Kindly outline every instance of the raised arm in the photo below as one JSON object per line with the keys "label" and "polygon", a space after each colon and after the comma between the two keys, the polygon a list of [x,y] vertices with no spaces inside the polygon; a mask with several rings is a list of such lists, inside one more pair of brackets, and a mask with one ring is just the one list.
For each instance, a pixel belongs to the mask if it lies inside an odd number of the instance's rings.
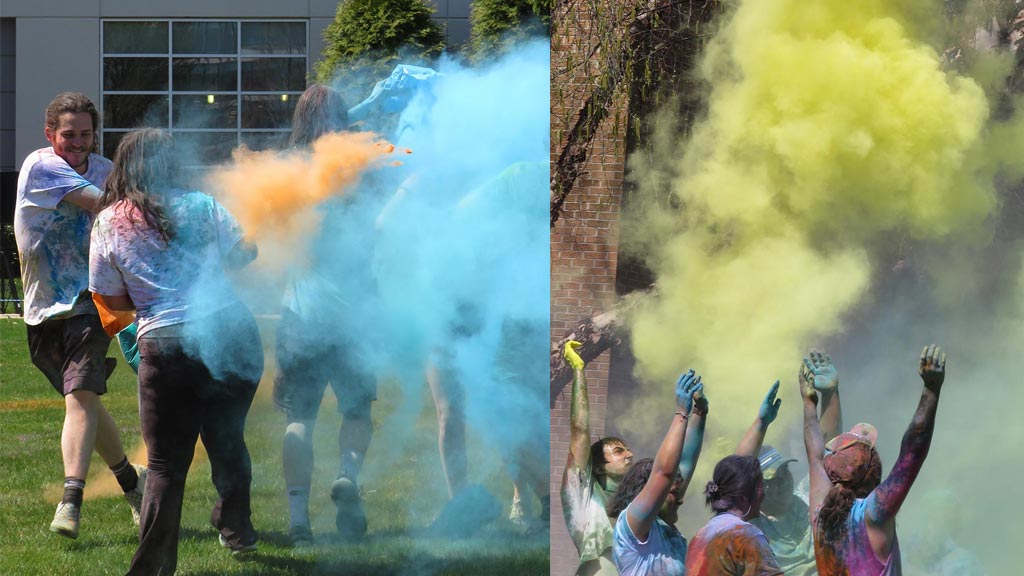
{"label": "raised arm", "polygon": [[685,494],[694,472],[701,452],[707,415],[709,411],[709,404],[706,396],[702,391],[694,396],[693,407],[689,415],[687,427],[679,468],[679,472],[682,478],[681,494]]}
{"label": "raised arm", "polygon": [[804,439],[808,462],[810,487],[809,496],[809,505],[812,523],[815,512],[823,502],[831,487],[831,483],[824,468],[823,459],[825,442],[822,436],[817,414],[818,394],[814,385],[813,362],[808,358],[804,358],[799,371],[798,380],[803,403]]}
{"label": "raised arm", "polygon": [[677,474],[686,432],[687,419],[693,404],[693,396],[703,389],[700,376],[696,376],[692,369],[682,375],[677,382],[676,391],[677,410],[674,415],[669,429],[654,459],[650,476],[639,494],[627,507],[626,519],[633,534],[639,541],[645,541],[671,488]]}
{"label": "raised arm", "polygon": [[820,397],[820,428],[823,438],[829,440],[839,435],[842,429],[842,420],[839,393],[839,383],[838,374],[830,355],[812,349],[809,354],[812,366],[813,385]]}
{"label": "raised arm", "polygon": [[908,428],[904,435],[899,456],[889,475],[867,498],[866,511],[869,527],[882,528],[890,543],[895,532],[895,517],[905,499],[927,456],[931,442],[940,390],[944,380],[945,368],[945,354],[935,344],[924,348],[920,359],[919,373],[923,381],[922,392],[918,407]]}
{"label": "raised arm", "polygon": [[777,417],[782,401],[776,397],[780,384],[778,379],[770,388],[760,407],[758,415],[741,440],[736,450],[736,455],[758,458],[768,427]]}
{"label": "raised arm", "polygon": [[580,342],[570,341],[565,344],[563,356],[568,364],[573,367],[573,384],[570,411],[570,439],[567,469],[574,466],[579,469],[587,468],[590,454],[589,411],[588,393],[584,373],[584,362],[575,350],[581,346]]}

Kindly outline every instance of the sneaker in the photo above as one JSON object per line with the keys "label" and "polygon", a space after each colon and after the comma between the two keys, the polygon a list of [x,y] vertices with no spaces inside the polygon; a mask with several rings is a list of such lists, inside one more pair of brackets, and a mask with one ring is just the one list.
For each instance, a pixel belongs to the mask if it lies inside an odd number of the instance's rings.
{"label": "sneaker", "polygon": [[337,507],[336,520],[336,525],[339,535],[345,539],[359,538],[365,535],[367,530],[367,520],[362,505],[358,487],[352,479],[342,476],[333,482],[331,488],[331,498]]}
{"label": "sneaker", "polygon": [[292,526],[289,531],[289,535],[292,547],[297,548],[310,547],[314,545],[314,540],[313,535],[309,526],[298,525],[300,526]]}
{"label": "sneaker", "polygon": [[138,476],[137,487],[123,494],[130,507],[133,521],[136,526],[140,525],[141,509],[144,494],[146,478],[148,474],[148,468],[141,465],[133,465],[136,470]]}
{"label": "sneaker", "polygon": [[67,502],[61,502],[57,508],[53,519],[49,527],[50,531],[72,539],[77,539],[79,530],[80,509],[77,505]]}
{"label": "sneaker", "polygon": [[221,534],[219,534],[219,542],[222,547],[230,549],[233,556],[251,553],[257,551],[258,548],[256,540],[249,544],[232,544]]}

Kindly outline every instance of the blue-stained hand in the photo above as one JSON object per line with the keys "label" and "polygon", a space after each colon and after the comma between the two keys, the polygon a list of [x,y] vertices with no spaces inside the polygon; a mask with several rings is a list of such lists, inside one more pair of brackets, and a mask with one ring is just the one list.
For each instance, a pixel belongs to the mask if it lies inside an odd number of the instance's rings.
{"label": "blue-stained hand", "polygon": [[692,369],[681,375],[677,382],[676,389],[676,397],[677,407],[687,415],[692,408],[695,394],[703,393],[703,385],[701,382],[701,376],[695,374]]}
{"label": "blue-stained hand", "polygon": [[810,369],[814,389],[820,392],[832,392],[837,390],[839,385],[838,374],[831,358],[828,354],[813,349],[809,351]]}
{"label": "blue-stained hand", "polygon": [[765,426],[771,423],[777,418],[783,399],[777,397],[777,395],[780,383],[777,379],[770,388],[761,405],[759,411],[759,417]]}

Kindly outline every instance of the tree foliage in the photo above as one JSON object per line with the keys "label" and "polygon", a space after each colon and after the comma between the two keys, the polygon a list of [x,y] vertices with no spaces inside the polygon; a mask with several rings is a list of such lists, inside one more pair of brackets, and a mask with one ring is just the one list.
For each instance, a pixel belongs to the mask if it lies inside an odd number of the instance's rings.
{"label": "tree foliage", "polygon": [[326,83],[339,74],[361,68],[377,79],[387,75],[400,58],[407,62],[411,60],[429,60],[438,56],[444,50],[444,34],[441,26],[432,19],[433,7],[425,0],[344,0],[339,3],[334,21],[324,31],[325,47],[321,59],[315,66],[315,77],[318,82]]}
{"label": "tree foliage", "polygon": [[548,36],[551,17],[552,0],[475,0],[471,7],[471,33],[469,55],[474,60],[500,55],[517,42],[527,38],[539,36]]}

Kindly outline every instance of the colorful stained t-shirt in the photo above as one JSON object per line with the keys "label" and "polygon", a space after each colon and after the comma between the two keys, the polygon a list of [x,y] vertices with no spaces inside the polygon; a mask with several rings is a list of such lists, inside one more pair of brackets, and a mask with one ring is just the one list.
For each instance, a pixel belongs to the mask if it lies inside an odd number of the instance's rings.
{"label": "colorful stained t-shirt", "polygon": [[641,541],[634,535],[626,518],[628,507],[619,514],[614,530],[613,557],[616,566],[622,576],[683,576],[686,572],[685,562],[687,555],[687,541],[675,527],[669,525],[660,518],[656,518],[645,540]]}
{"label": "colorful stained t-shirt", "polygon": [[109,160],[96,154],[89,154],[87,173],[80,175],[49,147],[37,150],[27,157],[19,174],[14,221],[24,292],[24,321],[30,325],[37,325],[48,319],[68,317],[81,314],[95,314],[96,310],[87,292],[89,275],[89,241],[93,218],[91,213],[69,202],[62,201],[66,195],[91,184],[102,189],[113,167]]}
{"label": "colorful stained t-shirt", "polygon": [[815,576],[817,572],[808,505],[794,493],[786,512],[776,517],[768,515],[762,511],[759,517],[753,519],[749,522],[760,529],[768,540],[779,566],[787,576]]}
{"label": "colorful stained t-shirt", "polygon": [[690,543],[686,558],[686,576],[773,576],[783,574],[764,534],[755,526],[732,514],[724,513],[712,517],[704,527],[699,530]]}
{"label": "colorful stained t-shirt", "polygon": [[580,564],[598,559],[604,551],[611,548],[613,540],[613,528],[607,515],[606,508],[608,493],[594,480],[589,464],[582,469],[572,464],[566,468],[562,483],[561,500],[564,517],[570,535],[580,554]]}
{"label": "colorful stained t-shirt", "polygon": [[[868,537],[865,514],[867,506],[867,499],[856,499],[847,518],[845,530],[841,540],[835,546],[827,543],[822,533],[815,527],[815,550],[818,563],[818,571],[821,576],[902,576],[902,570],[898,538],[894,538],[889,558],[884,563],[877,557],[872,548]],[[815,514],[815,525],[819,516]]]}
{"label": "colorful stained t-shirt", "polygon": [[129,295],[136,308],[139,338],[154,328],[174,325],[210,315],[238,302],[223,268],[223,259],[244,236],[240,226],[233,216],[213,198],[203,193],[176,190],[168,193],[163,202],[169,218],[175,225],[174,235],[168,243],[163,240],[157,230],[146,225],[141,213],[130,202],[122,201],[101,211],[93,228],[90,256],[89,288],[95,293],[114,296]]}

